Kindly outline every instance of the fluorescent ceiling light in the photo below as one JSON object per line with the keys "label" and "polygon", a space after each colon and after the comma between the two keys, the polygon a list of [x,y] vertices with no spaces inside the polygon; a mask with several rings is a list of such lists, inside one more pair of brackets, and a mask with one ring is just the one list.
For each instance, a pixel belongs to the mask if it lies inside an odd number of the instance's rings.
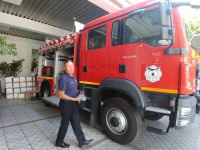
{"label": "fluorescent ceiling light", "polygon": [[123,6],[122,8],[124,8],[130,6],[132,4],[128,1],[130,0],[115,0]]}
{"label": "fluorescent ceiling light", "polygon": [[124,8],[125,8],[140,2],[144,1],[146,0],[87,0],[99,7],[110,13],[116,12],[116,11],[121,9]]}
{"label": "fluorescent ceiling light", "polygon": [[109,0],[88,0],[88,1],[101,8],[110,13],[116,12],[117,10],[122,9],[120,7],[116,5],[112,2]]}
{"label": "fluorescent ceiling light", "polygon": [[20,6],[23,0],[2,0],[2,1],[10,3],[16,5]]}
{"label": "fluorescent ceiling light", "polygon": [[117,10],[120,10],[121,8],[121,6],[120,6],[111,0],[106,0],[108,1],[104,1],[108,4],[109,4],[109,5]]}
{"label": "fluorescent ceiling light", "polygon": [[124,0],[127,1],[130,5],[133,4],[131,5],[141,2],[146,0]]}

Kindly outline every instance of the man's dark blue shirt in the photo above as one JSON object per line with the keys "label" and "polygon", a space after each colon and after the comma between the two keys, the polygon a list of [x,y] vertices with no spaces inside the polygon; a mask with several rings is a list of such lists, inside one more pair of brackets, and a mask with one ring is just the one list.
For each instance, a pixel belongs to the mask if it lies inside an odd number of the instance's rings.
{"label": "man's dark blue shirt", "polygon": [[78,96],[78,92],[79,92],[77,88],[78,86],[76,79],[75,80],[74,76],[70,76],[66,73],[64,73],[59,79],[58,85],[59,91],[65,91],[65,94],[69,96],[74,98]]}

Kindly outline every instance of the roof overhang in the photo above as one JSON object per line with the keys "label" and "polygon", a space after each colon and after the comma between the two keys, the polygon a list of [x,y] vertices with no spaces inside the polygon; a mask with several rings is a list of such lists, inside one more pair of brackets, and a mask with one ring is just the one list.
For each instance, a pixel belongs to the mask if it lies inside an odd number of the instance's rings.
{"label": "roof overhang", "polygon": [[55,27],[45,24],[31,20],[24,18],[12,15],[5,13],[0,12],[0,25],[2,25],[8,27],[12,27],[29,31],[46,35],[56,37],[63,37],[72,32]]}

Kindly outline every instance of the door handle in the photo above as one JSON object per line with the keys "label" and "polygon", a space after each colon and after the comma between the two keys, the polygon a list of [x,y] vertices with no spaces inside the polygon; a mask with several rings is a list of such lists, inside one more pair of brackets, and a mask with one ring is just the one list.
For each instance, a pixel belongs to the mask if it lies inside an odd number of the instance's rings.
{"label": "door handle", "polygon": [[126,73],[127,69],[126,71],[126,65],[124,64],[119,64],[119,73]]}
{"label": "door handle", "polygon": [[83,66],[83,72],[88,72],[88,67],[87,66]]}

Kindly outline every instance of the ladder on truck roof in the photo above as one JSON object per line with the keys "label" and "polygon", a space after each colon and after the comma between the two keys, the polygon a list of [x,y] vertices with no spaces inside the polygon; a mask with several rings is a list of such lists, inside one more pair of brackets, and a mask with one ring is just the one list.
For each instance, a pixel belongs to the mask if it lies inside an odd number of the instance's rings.
{"label": "ladder on truck roof", "polygon": [[75,41],[75,35],[70,34],[66,36],[55,40],[43,45],[39,48],[39,53],[44,53],[49,51],[50,50],[55,50],[57,48],[64,46],[70,46],[74,45]]}

